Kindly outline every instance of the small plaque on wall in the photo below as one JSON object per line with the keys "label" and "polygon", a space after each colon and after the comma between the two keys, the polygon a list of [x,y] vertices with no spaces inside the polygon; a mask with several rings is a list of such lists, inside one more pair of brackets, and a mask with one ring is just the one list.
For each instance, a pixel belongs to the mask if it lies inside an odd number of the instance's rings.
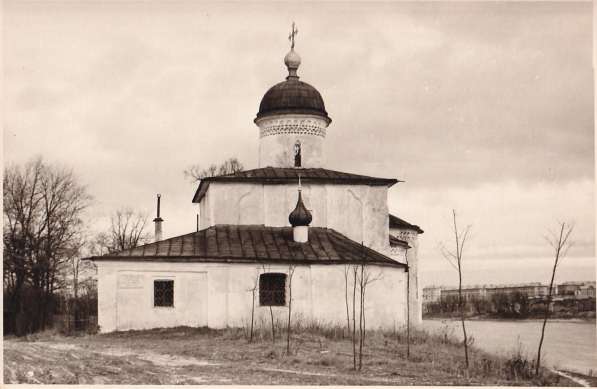
{"label": "small plaque on wall", "polygon": [[123,274],[118,276],[118,289],[131,289],[142,288],[142,282],[144,278],[143,275],[137,274]]}

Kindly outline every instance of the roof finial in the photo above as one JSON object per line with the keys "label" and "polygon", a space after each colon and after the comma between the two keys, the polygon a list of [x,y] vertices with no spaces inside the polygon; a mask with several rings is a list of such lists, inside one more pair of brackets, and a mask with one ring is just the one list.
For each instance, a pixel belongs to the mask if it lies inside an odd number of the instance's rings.
{"label": "roof finial", "polygon": [[298,177],[298,190],[300,193],[301,189],[301,176],[299,172]]}
{"label": "roof finial", "polygon": [[297,35],[298,31],[295,26],[295,24],[293,21],[291,32],[288,37],[288,38],[291,43],[291,49],[285,57],[284,62],[288,68],[289,74],[286,80],[298,80],[297,70],[301,63],[301,59],[299,55],[294,51],[295,41],[295,36]]}
{"label": "roof finial", "polygon": [[288,37],[288,38],[291,43],[291,49],[294,49],[295,43],[295,37],[298,33],[298,29],[296,29],[294,20],[292,23],[292,27],[291,32]]}

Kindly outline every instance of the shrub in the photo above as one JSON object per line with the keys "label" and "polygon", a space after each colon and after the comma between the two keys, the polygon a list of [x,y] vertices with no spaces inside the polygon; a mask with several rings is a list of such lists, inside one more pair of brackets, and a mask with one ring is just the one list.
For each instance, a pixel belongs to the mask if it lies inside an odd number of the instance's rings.
{"label": "shrub", "polygon": [[504,366],[504,372],[508,379],[512,379],[517,381],[522,379],[525,380],[532,379],[534,376],[534,363],[531,361],[529,361],[526,355],[523,351],[523,348],[519,337],[517,349],[513,352],[512,356],[505,361]]}

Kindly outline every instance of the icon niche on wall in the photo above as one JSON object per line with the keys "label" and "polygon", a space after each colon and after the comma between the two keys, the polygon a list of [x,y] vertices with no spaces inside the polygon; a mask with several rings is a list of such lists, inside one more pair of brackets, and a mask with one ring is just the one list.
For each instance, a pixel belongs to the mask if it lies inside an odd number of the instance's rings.
{"label": "icon niche on wall", "polygon": [[294,146],[294,166],[297,167],[301,167],[301,145],[300,141],[297,140]]}

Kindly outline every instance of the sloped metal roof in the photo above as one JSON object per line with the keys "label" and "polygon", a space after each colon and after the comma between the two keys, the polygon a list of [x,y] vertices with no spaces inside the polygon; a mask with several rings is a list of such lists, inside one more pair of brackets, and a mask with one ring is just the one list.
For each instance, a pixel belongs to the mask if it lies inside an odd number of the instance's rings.
{"label": "sloped metal roof", "polygon": [[305,243],[296,243],[293,239],[292,227],[268,227],[261,225],[216,225],[203,230],[118,252],[89,258],[95,261],[107,260],[173,262],[278,263],[315,264],[357,264],[361,263],[400,267],[407,267],[376,251],[361,245],[332,229],[317,227],[309,227],[309,240]]}
{"label": "sloped metal roof", "polygon": [[425,232],[417,225],[412,224],[394,215],[390,214],[389,215],[389,227],[391,228],[408,229],[413,230],[420,234]]}
{"label": "sloped metal roof", "polygon": [[294,168],[267,167],[237,172],[231,174],[211,177],[207,177],[201,180],[193,198],[194,203],[199,203],[204,196],[211,182],[253,182],[269,184],[282,184],[292,182],[297,182],[300,174],[302,183],[341,184],[361,184],[377,186],[390,186],[402,181],[395,179],[381,178],[342,172],[320,168]]}

